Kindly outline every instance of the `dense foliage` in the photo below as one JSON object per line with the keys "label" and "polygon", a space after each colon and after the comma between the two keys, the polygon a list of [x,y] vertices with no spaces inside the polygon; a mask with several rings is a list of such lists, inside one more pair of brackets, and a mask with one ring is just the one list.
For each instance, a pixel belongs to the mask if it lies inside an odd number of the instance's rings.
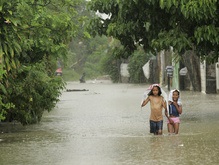
{"label": "dense foliage", "polygon": [[113,83],[119,82],[121,81],[120,70],[120,66],[122,62],[121,58],[118,56],[122,56],[120,55],[123,54],[123,50],[124,50],[122,45],[121,44],[118,40],[115,40],[111,38],[111,41],[107,50],[104,55],[104,57],[101,61],[102,66],[101,67],[103,70],[103,72],[109,75]]}
{"label": "dense foliage", "polygon": [[133,54],[130,58],[129,63],[128,67],[129,66],[130,80],[131,83],[146,83],[147,81],[147,80],[144,75],[142,67],[146,64],[145,63],[149,61],[150,57],[154,56],[150,53],[146,53],[139,47],[136,51],[135,50]]}
{"label": "dense foliage", "polygon": [[59,91],[65,87],[60,77],[54,77],[54,73],[56,66],[56,60],[60,57],[66,56],[67,52],[67,45],[76,33],[77,27],[73,20],[76,20],[77,13],[75,11],[75,7],[77,9],[78,1],[74,1],[64,0],[60,1],[56,0],[0,0],[0,62],[1,66],[0,73],[0,82],[1,86],[0,95],[0,119],[4,119],[6,121],[17,120],[23,124],[34,123],[40,121],[44,110],[50,110],[54,107],[58,97],[61,93]]}
{"label": "dense foliage", "polygon": [[103,35],[112,36],[120,40],[125,49],[129,55],[136,49],[138,44],[143,46],[146,51],[158,51],[169,48],[171,46],[181,55],[188,50],[194,50],[200,56],[205,58],[207,57],[212,62],[218,59],[219,37],[218,39],[219,29],[218,27],[219,23],[219,2],[216,0],[155,0],[92,0],[90,3],[90,9],[95,12],[98,11],[109,16],[106,18],[97,17],[91,21],[90,28],[91,34],[96,35]]}
{"label": "dense foliage", "polygon": [[[82,73],[86,73],[86,79],[92,79],[104,74],[102,71],[101,65],[101,61],[104,57],[108,48],[108,38],[103,36],[104,37],[97,36],[93,38],[92,37],[88,38],[83,37],[79,36],[76,36],[72,42],[70,44],[70,48],[68,56],[68,61],[66,62],[66,66],[64,72],[64,78],[70,80],[78,80]],[[70,75],[71,79],[67,77],[69,77]]]}

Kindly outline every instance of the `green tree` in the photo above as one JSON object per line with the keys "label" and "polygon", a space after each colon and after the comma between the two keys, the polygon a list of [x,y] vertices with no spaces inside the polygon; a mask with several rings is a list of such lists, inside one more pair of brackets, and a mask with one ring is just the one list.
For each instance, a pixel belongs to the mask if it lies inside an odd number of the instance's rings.
{"label": "green tree", "polygon": [[[0,80],[1,84],[0,97],[1,95],[1,110],[5,110],[3,116],[8,121],[16,119],[17,120],[24,124],[34,123],[40,121],[44,110],[50,110],[54,107],[61,90],[65,85],[59,77],[54,77],[54,73],[56,61],[59,57],[65,57],[67,53],[67,45],[70,41],[77,31],[77,25],[72,21],[77,15],[75,8],[77,8],[79,1],[61,0],[63,1],[53,0],[0,0],[0,53],[1,65],[4,72],[3,76]],[[12,105],[10,107],[5,105]]]}
{"label": "green tree", "polygon": [[85,75],[89,77],[87,78],[91,78],[93,79],[104,74],[104,73],[101,66],[102,62],[106,55],[108,51],[109,47],[109,45],[108,38],[104,36],[101,37],[99,36],[96,37],[89,40],[89,45],[91,52],[91,54],[88,54],[86,61],[84,65],[84,69],[82,70],[87,74]]}
{"label": "green tree", "polygon": [[111,37],[110,40],[108,48],[104,57],[101,61],[103,72],[109,75],[111,79],[114,83],[119,82],[121,82],[120,70],[120,66],[123,61],[123,58],[122,58],[126,53],[124,52],[124,48],[121,44],[120,41],[115,39]]}
{"label": "green tree", "polygon": [[219,42],[218,35],[219,31],[218,26],[219,25],[218,14],[219,2],[216,0],[183,0],[179,1],[173,0],[129,0],[125,1],[119,0],[94,0],[90,2],[90,9],[93,11],[97,11],[109,15],[108,19],[104,19],[97,17],[91,21],[92,34],[95,35],[97,34],[102,35],[112,36],[120,40],[127,51],[132,51],[136,49],[137,44],[143,45],[144,48],[147,52],[152,51],[157,51],[167,49],[171,46],[181,55],[187,50],[195,50],[197,54],[202,57],[209,57],[209,60],[212,62],[218,59],[218,52]]}
{"label": "green tree", "polygon": [[70,77],[74,80],[78,80],[80,75],[85,72],[86,74],[86,78],[94,78],[101,75],[102,73],[100,63],[101,60],[104,56],[106,50],[108,46],[108,38],[105,36],[101,36],[91,37],[87,31],[87,26],[89,23],[89,19],[87,18],[91,18],[94,17],[94,13],[87,10],[86,5],[87,5],[87,1],[83,1],[77,9],[77,11],[79,15],[83,20],[83,24],[80,24],[79,30],[77,36],[75,36],[69,45],[69,50],[68,59],[65,63],[64,78],[67,79]]}
{"label": "green tree", "polygon": [[[120,40],[124,48],[128,55],[131,55],[133,51],[137,49],[137,45],[141,45],[146,52],[151,52],[154,54],[161,50],[169,50],[170,46],[172,46],[174,51],[181,56],[184,62],[188,60],[188,52],[193,51],[201,59],[205,59],[208,63],[213,63],[218,60],[219,41],[218,37],[219,31],[218,25],[219,25],[218,13],[219,3],[217,0],[183,0],[179,1],[173,0],[115,0],[92,0],[89,4],[90,9],[108,15],[108,18],[95,17],[90,24],[90,30],[92,35],[103,35],[112,36]],[[197,72],[195,67],[189,63],[184,63],[188,69],[190,78],[192,82],[193,88],[196,92],[200,90],[200,86],[198,82],[200,81],[200,74]],[[199,61],[194,61],[196,67]],[[192,52],[190,56],[195,55]]]}

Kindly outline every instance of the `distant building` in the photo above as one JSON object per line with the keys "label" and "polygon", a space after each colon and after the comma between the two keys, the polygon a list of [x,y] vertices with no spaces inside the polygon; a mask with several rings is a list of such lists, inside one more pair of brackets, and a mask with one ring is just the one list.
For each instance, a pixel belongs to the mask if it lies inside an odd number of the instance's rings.
{"label": "distant building", "polygon": [[204,62],[200,63],[201,77],[201,91],[204,93],[219,93],[219,60],[217,63],[213,64],[206,64],[206,61],[202,61]]}
{"label": "distant building", "polygon": [[[214,93],[219,93],[219,61],[214,64],[206,64],[206,62],[200,62],[200,59],[196,56],[194,52],[188,51],[184,58],[184,62],[186,59],[186,65],[180,59],[176,59],[177,56],[171,51],[163,51],[159,52],[157,56],[151,60],[145,63],[143,69],[145,76],[149,81],[151,83],[160,83],[163,87],[167,87],[168,83],[167,81],[168,79],[166,67],[171,65],[173,68],[173,74],[170,79],[170,88],[172,89],[176,88],[182,90],[189,90],[200,91],[207,94]],[[189,66],[188,69],[185,65]]]}

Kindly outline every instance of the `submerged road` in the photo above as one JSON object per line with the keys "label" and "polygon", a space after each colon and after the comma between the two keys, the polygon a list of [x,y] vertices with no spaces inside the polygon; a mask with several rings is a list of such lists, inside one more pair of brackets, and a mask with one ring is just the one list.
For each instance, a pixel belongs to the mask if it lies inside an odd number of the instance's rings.
{"label": "submerged road", "polygon": [[0,164],[5,165],[107,165],[122,165],[161,164],[176,165],[174,164],[189,165],[193,165],[208,164],[215,165],[219,164],[219,126],[219,95],[207,95],[199,92],[181,91],[181,97],[183,104],[183,113],[181,117],[180,134],[176,136],[168,135],[165,120],[164,123],[164,135],[160,136],[156,136],[149,134],[149,118],[150,112],[149,105],[141,109],[140,105],[142,97],[147,85],[127,84],[113,84],[108,81],[98,81],[96,82],[89,82],[81,84],[77,82],[68,82],[67,87],[70,91],[64,91],[56,107],[53,111],[44,114],[42,122],[36,125],[21,127],[14,126],[10,132],[0,134]]}

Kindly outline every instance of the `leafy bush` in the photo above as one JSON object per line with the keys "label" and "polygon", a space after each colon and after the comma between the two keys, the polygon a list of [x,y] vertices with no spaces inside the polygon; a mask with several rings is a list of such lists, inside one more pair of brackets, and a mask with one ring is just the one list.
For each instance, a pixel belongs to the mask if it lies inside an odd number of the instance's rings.
{"label": "leafy bush", "polygon": [[[11,108],[12,106],[13,108],[13,104],[11,103],[3,103],[2,100],[2,94],[0,96],[0,121],[5,119],[6,111],[7,110]],[[2,80],[3,76],[5,73],[5,72],[2,68],[1,66],[0,68],[0,88],[3,94],[4,93],[6,93],[6,89],[4,85],[2,84]]]}
{"label": "leafy bush", "polygon": [[0,92],[0,119],[7,121],[17,120],[24,124],[36,123],[41,120],[42,115],[45,110],[50,111],[55,105],[61,92],[64,87],[62,77],[54,77],[54,70],[55,72],[54,62],[59,58],[63,59],[66,57],[68,44],[71,39],[77,34],[78,26],[83,24],[83,21],[76,11],[76,6],[80,4],[81,1],[71,1],[67,0],[57,1],[48,1],[12,0],[4,0],[0,2],[0,35],[0,56],[1,68],[7,72],[3,75],[0,70],[0,76],[4,75],[0,80],[1,87]]}
{"label": "leafy bush", "polygon": [[7,86],[7,92],[4,96],[4,102],[13,103],[14,107],[12,107],[6,111],[7,113],[5,121],[9,121],[16,120],[20,122],[25,125],[25,124],[29,124],[36,123],[40,121],[44,111],[50,111],[55,105],[58,100],[58,98],[61,94],[61,90],[64,89],[64,82],[60,76],[54,77],[49,77],[46,72],[46,67],[44,63],[38,63],[29,67],[23,66],[18,70],[17,74],[14,73],[7,77],[8,83],[4,85]]}

